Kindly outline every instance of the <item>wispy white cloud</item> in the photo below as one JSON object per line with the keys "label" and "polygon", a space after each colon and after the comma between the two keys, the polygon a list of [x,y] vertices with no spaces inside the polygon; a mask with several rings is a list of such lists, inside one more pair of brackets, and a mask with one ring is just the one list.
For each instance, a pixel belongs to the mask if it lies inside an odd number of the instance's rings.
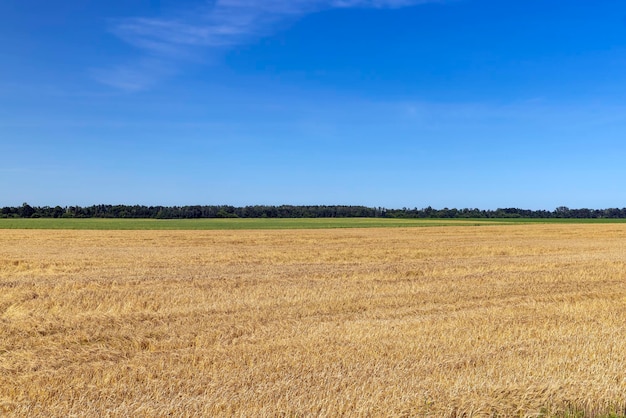
{"label": "wispy white cloud", "polygon": [[[439,2],[443,0],[246,0],[218,0],[207,2],[201,2],[192,10],[181,10],[178,15],[158,18],[135,17],[115,20],[111,22],[111,32],[127,43],[141,50],[146,57],[140,59],[139,63],[94,71],[94,78],[102,83],[126,90],[137,90],[149,87],[157,80],[170,73],[177,63],[194,59],[200,51],[231,48],[251,42],[262,37],[271,35],[283,25],[288,24],[307,14],[330,9],[344,8],[401,8],[426,3]],[[149,70],[146,64],[154,65],[155,70]]]}
{"label": "wispy white cloud", "polygon": [[122,90],[131,92],[145,89],[154,85],[161,79],[175,73],[175,66],[172,62],[161,57],[142,57],[131,64],[120,65],[103,69],[93,69],[90,74],[95,80],[103,84]]}

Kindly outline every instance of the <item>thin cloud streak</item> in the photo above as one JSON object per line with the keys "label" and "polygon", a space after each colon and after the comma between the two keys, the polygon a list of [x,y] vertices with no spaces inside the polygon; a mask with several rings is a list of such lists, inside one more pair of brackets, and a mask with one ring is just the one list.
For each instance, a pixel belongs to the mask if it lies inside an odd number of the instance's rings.
{"label": "thin cloud streak", "polygon": [[[195,9],[182,12],[177,16],[162,18],[150,18],[140,17],[112,20],[111,32],[128,44],[140,49],[149,59],[141,59],[140,63],[93,71],[93,77],[98,81],[116,88],[131,91],[140,90],[151,86],[170,71],[162,71],[164,67],[172,68],[177,63],[193,60],[201,51],[232,48],[272,34],[279,26],[291,23],[304,15],[330,9],[346,8],[399,8],[428,3],[441,2],[441,0],[242,0],[218,0],[210,4],[205,4]],[[146,62],[156,65],[157,71],[146,71]]]}
{"label": "thin cloud streak", "polygon": [[130,92],[143,90],[156,84],[161,79],[168,76],[173,75],[176,71],[174,67],[169,61],[155,57],[142,57],[131,65],[121,65],[104,69],[92,69],[91,74],[92,78],[101,83],[121,90]]}

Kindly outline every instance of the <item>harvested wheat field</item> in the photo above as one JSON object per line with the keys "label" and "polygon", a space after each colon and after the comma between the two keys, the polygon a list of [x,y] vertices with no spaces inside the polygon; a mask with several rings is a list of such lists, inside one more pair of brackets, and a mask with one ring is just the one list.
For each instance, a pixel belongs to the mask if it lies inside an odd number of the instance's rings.
{"label": "harvested wheat field", "polygon": [[310,230],[222,231],[74,231],[0,230],[0,415],[9,416],[491,416],[605,416],[610,413],[623,414],[626,407],[626,225],[538,225]]}

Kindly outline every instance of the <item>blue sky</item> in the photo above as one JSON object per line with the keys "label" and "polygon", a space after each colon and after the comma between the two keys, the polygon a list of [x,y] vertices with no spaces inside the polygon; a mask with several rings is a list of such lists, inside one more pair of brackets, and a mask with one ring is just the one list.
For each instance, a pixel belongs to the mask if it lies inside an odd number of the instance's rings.
{"label": "blue sky", "polygon": [[626,206],[626,1],[489,0],[216,0],[1,0],[0,5],[0,205],[42,205],[141,204],[152,205],[221,204],[345,204],[393,207],[456,207],[553,209],[558,206],[603,208]]}

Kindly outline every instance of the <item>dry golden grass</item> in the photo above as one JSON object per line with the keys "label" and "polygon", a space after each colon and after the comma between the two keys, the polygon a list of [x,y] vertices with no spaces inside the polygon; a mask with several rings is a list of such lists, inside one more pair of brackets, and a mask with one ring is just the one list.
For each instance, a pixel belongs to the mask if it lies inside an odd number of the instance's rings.
{"label": "dry golden grass", "polygon": [[0,231],[0,415],[21,416],[521,416],[564,414],[570,408],[590,416],[626,409],[626,225],[527,225],[398,229],[366,229],[271,231]]}

